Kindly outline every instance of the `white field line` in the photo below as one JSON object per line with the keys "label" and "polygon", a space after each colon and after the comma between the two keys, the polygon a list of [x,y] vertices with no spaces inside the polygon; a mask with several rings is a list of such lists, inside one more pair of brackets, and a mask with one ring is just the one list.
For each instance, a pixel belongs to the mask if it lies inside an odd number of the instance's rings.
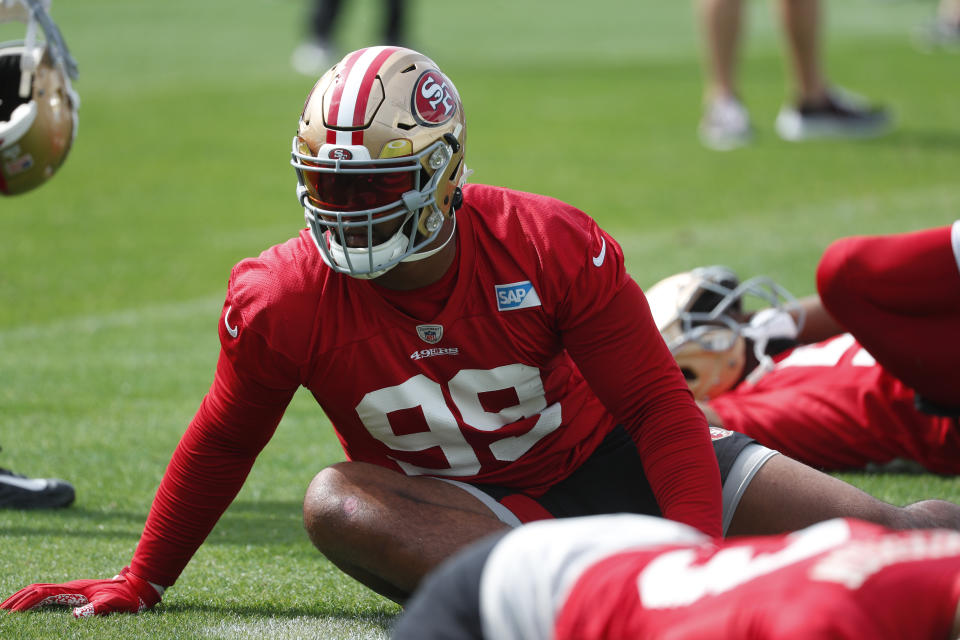
{"label": "white field line", "polygon": [[270,618],[256,621],[228,622],[208,626],[201,631],[205,637],[226,640],[260,640],[267,637],[273,640],[387,640],[388,636],[384,630],[364,621],[353,621],[341,618],[332,618],[324,620],[311,617],[287,619]]}
{"label": "white field line", "polygon": [[215,321],[223,300],[223,293],[180,302],[113,311],[106,313],[69,317],[48,323],[41,323],[18,326],[0,331],[0,346],[27,341],[54,338],[70,334],[91,334],[104,329],[132,327],[145,324],[154,324],[172,320],[181,320],[203,315],[210,317],[211,323]]}

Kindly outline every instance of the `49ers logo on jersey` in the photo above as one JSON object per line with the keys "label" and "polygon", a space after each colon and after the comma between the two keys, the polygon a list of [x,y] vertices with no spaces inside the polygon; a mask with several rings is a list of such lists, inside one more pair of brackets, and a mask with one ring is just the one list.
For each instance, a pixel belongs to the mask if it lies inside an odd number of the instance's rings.
{"label": "49ers logo on jersey", "polygon": [[412,111],[420,124],[428,126],[437,126],[445,123],[455,116],[459,105],[459,98],[453,85],[443,74],[436,70],[428,70],[421,74],[415,86],[412,98]]}

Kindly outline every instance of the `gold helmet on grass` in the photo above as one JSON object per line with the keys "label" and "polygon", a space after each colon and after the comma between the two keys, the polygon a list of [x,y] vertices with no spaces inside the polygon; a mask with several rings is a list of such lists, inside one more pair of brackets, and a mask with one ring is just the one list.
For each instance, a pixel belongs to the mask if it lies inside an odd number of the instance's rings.
{"label": "gold helmet on grass", "polygon": [[[697,400],[708,400],[732,388],[743,378],[747,361],[747,339],[753,342],[755,355],[760,365],[756,370],[758,378],[773,364],[764,351],[771,339],[794,339],[803,321],[803,314],[792,295],[767,277],[758,276],[741,283],[735,272],[724,266],[708,266],[673,275],[655,284],[645,292],[656,324]],[[759,302],[761,309],[747,308]]]}
{"label": "gold helmet on grass", "polygon": [[25,40],[0,43],[0,195],[15,195],[30,191],[49,180],[65,160],[77,131],[79,99],[71,84],[71,78],[77,77],[77,66],[70,54],[59,30],[48,14],[49,0],[0,0],[0,22],[18,21],[26,23]]}

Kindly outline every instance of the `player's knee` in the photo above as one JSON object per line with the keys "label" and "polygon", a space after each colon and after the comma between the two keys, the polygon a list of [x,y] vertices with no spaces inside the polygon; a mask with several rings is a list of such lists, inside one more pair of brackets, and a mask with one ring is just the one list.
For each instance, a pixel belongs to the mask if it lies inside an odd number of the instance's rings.
{"label": "player's knee", "polygon": [[858,258],[860,238],[842,238],[829,245],[818,264],[816,275],[817,290],[821,300],[826,308],[832,312],[854,303],[861,297],[857,284],[863,281],[859,275]]}
{"label": "player's knee", "polygon": [[902,509],[905,525],[899,528],[944,528],[960,530],[960,505],[942,500],[925,500],[908,505]]}
{"label": "player's knee", "polygon": [[312,541],[320,550],[324,550],[351,530],[356,528],[361,520],[363,508],[362,487],[352,466],[358,463],[343,462],[333,465],[322,470],[313,479],[307,489],[304,500],[303,509],[304,525]]}

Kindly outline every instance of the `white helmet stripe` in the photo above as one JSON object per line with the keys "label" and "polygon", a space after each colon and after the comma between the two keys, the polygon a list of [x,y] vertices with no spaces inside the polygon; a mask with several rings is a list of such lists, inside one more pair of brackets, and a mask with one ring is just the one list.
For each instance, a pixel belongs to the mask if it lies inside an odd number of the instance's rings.
{"label": "white helmet stripe", "polygon": [[[380,46],[367,48],[359,51],[348,59],[341,73],[342,77],[333,95],[327,120],[334,127],[338,129],[363,126],[370,92],[375,78],[384,63],[398,48]],[[327,143],[339,145],[363,145],[363,131],[328,130]]]}

